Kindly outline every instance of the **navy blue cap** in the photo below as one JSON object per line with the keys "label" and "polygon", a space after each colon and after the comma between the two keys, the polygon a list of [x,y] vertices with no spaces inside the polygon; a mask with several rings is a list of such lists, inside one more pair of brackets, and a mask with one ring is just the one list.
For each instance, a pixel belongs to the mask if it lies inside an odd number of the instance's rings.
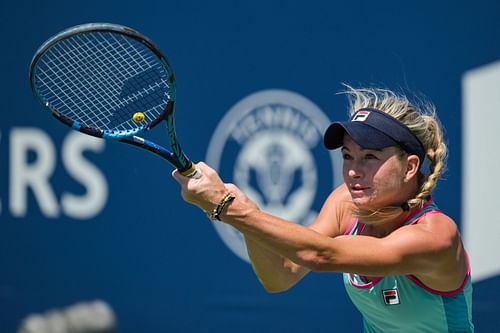
{"label": "navy blue cap", "polygon": [[392,146],[399,146],[409,154],[413,154],[419,156],[421,166],[425,157],[425,150],[422,144],[409,128],[395,118],[384,112],[373,108],[364,108],[359,110],[346,122],[333,122],[327,129],[324,135],[324,143],[326,147],[331,150],[336,149],[343,146],[343,139],[346,132],[361,147],[367,149],[381,149]]}

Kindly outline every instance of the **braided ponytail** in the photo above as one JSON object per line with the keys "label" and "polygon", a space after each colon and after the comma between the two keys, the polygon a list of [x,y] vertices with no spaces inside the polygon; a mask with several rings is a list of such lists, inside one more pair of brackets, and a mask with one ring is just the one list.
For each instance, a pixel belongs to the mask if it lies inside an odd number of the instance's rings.
{"label": "braided ponytail", "polygon": [[444,142],[444,137],[442,129],[434,113],[433,115],[423,115],[422,117],[426,124],[428,135],[421,135],[420,139],[426,149],[426,156],[429,161],[429,171],[428,175],[420,174],[421,181],[420,190],[416,197],[408,201],[409,207],[422,206],[436,186],[438,180],[446,168],[447,148],[446,144]]}

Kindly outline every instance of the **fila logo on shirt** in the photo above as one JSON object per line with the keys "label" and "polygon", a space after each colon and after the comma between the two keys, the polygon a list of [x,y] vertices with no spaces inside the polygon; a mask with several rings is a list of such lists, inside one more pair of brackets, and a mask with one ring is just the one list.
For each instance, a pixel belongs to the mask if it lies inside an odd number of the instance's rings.
{"label": "fila logo on shirt", "polygon": [[400,304],[400,301],[397,289],[392,289],[390,290],[383,290],[383,295],[384,301],[386,305],[395,305]]}
{"label": "fila logo on shirt", "polygon": [[365,121],[370,113],[369,111],[359,111],[353,116],[352,121]]}

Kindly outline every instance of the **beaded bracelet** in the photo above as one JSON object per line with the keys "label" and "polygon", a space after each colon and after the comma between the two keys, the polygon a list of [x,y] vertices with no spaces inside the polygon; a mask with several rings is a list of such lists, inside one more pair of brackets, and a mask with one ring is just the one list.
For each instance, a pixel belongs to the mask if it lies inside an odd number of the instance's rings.
{"label": "beaded bracelet", "polygon": [[220,222],[220,215],[225,207],[227,205],[235,199],[235,195],[229,192],[224,196],[220,202],[212,211],[213,212],[207,212],[207,215],[210,220],[214,221],[215,220],[219,220]]}

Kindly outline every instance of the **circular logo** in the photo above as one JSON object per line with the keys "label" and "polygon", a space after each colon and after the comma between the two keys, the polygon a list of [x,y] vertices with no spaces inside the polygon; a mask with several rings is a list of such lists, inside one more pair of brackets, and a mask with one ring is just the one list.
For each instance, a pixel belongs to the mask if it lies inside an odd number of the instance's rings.
{"label": "circular logo", "polygon": [[[221,120],[209,143],[206,160],[209,165],[216,169],[224,180],[235,184],[264,211],[296,223],[307,225],[313,222],[323,202],[334,187],[342,182],[341,161],[338,151],[328,151],[323,145],[323,134],[330,122],[327,116],[313,103],[299,94],[284,90],[266,90],[249,95],[232,107]],[[226,224],[217,222],[213,224],[217,232],[226,245],[239,257],[245,261],[249,262],[243,235],[237,230]]]}

